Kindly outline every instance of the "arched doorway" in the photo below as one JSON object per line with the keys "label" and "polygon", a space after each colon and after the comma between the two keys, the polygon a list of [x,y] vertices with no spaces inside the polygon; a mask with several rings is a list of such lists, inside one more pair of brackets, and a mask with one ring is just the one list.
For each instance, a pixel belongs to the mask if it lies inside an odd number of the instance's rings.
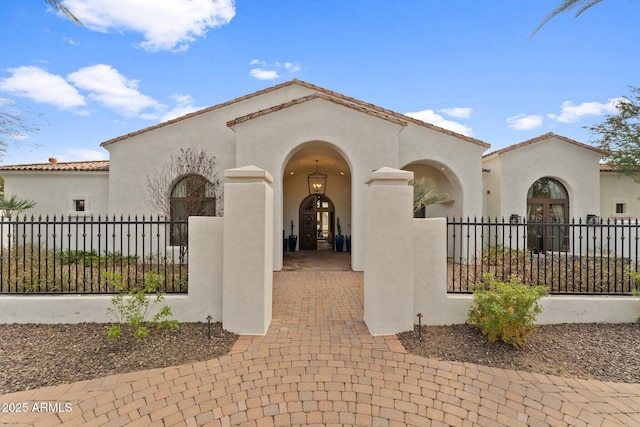
{"label": "arched doorway", "polygon": [[567,189],[558,181],[552,178],[545,177],[534,182],[527,192],[527,221],[530,225],[527,231],[528,249],[534,252],[555,251],[562,251],[568,248],[568,233],[567,226],[569,219],[569,201]]}
{"label": "arched doorway", "polygon": [[[340,222],[342,234],[346,237],[356,233],[352,223],[352,198],[351,167],[344,154],[334,145],[324,141],[309,141],[299,145],[286,157],[283,164],[282,185],[282,226],[285,236],[291,234],[297,236],[296,251],[306,251],[305,255],[314,260],[323,260],[334,245],[334,238],[337,233],[337,223]],[[309,177],[317,172],[327,174],[324,191],[317,193],[311,190]],[[290,260],[297,257],[288,248],[283,253],[283,267],[286,259]]]}
{"label": "arched doorway", "polygon": [[299,214],[300,234],[301,238],[300,243],[300,250],[314,250],[323,249],[330,250],[333,244],[335,209],[333,203],[326,195],[310,195],[305,198],[300,205]]}

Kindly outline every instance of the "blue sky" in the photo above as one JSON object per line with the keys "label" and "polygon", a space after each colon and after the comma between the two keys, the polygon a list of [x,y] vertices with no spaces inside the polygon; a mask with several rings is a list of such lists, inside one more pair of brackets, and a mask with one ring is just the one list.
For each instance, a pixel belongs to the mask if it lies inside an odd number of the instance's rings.
{"label": "blue sky", "polygon": [[0,100],[10,100],[26,121],[42,128],[38,133],[19,136],[2,160],[4,164],[43,162],[54,156],[60,161],[106,159],[109,154],[99,146],[100,142],[295,78],[459,132],[491,144],[490,152],[551,131],[588,144],[592,138],[585,127],[602,121],[605,114],[612,113],[615,99],[629,94],[628,85],[639,86],[640,57],[636,45],[640,35],[639,2],[607,0],[593,7],[575,20],[570,12],[554,18],[531,39],[530,35],[545,16],[560,4],[560,0],[477,0],[334,1],[126,0],[67,0],[65,4],[86,24],[83,28],[59,16],[42,1],[3,0],[0,4]]}

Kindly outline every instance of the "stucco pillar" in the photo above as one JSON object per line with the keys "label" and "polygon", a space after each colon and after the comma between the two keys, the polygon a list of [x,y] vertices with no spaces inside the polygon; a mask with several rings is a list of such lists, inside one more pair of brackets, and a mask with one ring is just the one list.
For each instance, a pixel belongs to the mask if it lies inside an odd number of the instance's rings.
{"label": "stucco pillar", "polygon": [[413,263],[414,259],[413,222],[413,188],[407,184],[413,177],[413,172],[384,167],[368,175],[366,181],[364,222],[365,226],[364,267],[364,320],[372,335],[388,335],[413,329],[414,291]]}
{"label": "stucco pillar", "polygon": [[189,239],[188,274],[188,294],[189,302],[183,314],[174,306],[173,311],[178,318],[189,318],[203,322],[209,314],[214,322],[222,322],[223,270],[223,228],[224,218],[218,217],[203,217],[189,216],[188,221]]}
{"label": "stucco pillar", "polygon": [[273,240],[273,190],[271,186],[273,179],[268,172],[253,165],[224,171],[226,182],[224,186],[225,203],[223,247],[223,327],[231,332],[248,335],[265,335],[272,318]]}

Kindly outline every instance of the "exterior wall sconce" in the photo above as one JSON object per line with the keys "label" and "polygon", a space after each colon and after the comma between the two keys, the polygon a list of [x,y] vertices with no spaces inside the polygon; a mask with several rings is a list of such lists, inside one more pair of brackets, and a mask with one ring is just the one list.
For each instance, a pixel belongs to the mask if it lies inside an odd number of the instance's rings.
{"label": "exterior wall sconce", "polygon": [[509,218],[509,223],[514,224],[520,223],[521,217],[520,219],[520,215],[516,214],[511,214]]}
{"label": "exterior wall sconce", "polygon": [[308,189],[310,195],[324,195],[326,191],[327,174],[318,171],[318,160],[316,160],[316,171],[308,175]]}

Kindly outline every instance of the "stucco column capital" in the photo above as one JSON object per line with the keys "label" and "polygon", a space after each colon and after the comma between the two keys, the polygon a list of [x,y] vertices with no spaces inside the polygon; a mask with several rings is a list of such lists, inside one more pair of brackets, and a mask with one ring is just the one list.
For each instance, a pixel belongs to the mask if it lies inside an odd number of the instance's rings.
{"label": "stucco column capital", "polygon": [[406,185],[410,180],[414,178],[414,174],[412,171],[408,171],[387,167],[383,167],[377,170],[376,170],[369,174],[365,180],[365,184],[370,185]]}
{"label": "stucco column capital", "polygon": [[256,166],[252,165],[247,166],[225,170],[224,175],[228,180],[240,180],[246,182],[248,181],[261,182],[263,181],[270,184],[273,183],[273,178],[271,174],[267,171]]}

